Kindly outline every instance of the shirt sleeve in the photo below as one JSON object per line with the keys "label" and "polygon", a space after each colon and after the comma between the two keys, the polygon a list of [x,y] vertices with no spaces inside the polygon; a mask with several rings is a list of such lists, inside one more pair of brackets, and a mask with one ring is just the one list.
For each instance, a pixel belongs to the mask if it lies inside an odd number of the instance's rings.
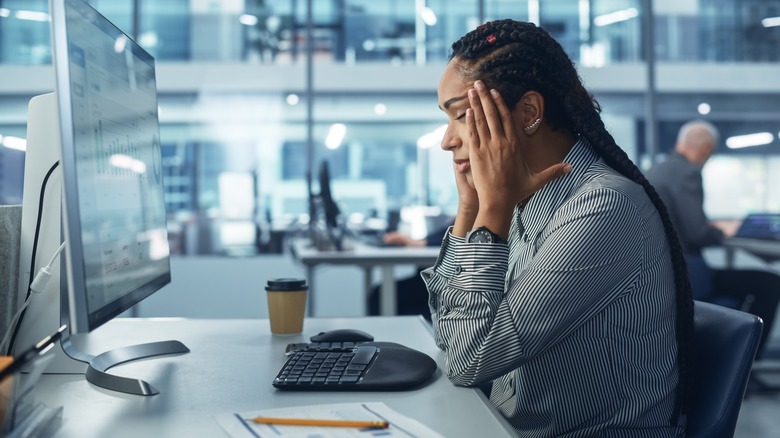
{"label": "shirt sleeve", "polygon": [[704,210],[704,195],[702,177],[698,170],[687,174],[673,196],[676,208],[679,213],[677,219],[681,238],[685,239],[684,246],[688,248],[700,248],[720,244],[724,236],[721,230],[711,225]]}
{"label": "shirt sleeve", "polygon": [[[435,265],[421,274],[429,290],[432,319],[437,345],[448,353],[444,371],[454,383],[467,386],[476,385],[503,375],[535,357],[575,330],[609,304],[616,296],[629,290],[636,281],[641,263],[641,249],[645,226],[640,218],[639,209],[627,196],[611,189],[600,189],[587,192],[565,203],[530,244],[536,246],[536,253],[511,281],[505,281],[510,247],[496,244],[470,244],[454,241],[451,236],[445,238],[439,259]],[[519,245],[518,238],[509,244]]]}

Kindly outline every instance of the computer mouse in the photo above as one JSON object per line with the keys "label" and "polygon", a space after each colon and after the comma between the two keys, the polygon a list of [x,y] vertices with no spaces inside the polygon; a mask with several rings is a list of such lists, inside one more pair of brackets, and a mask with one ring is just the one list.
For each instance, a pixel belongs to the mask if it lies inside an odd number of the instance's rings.
{"label": "computer mouse", "polygon": [[311,342],[369,342],[374,340],[373,336],[363,331],[356,329],[335,329],[330,331],[322,332],[309,338]]}

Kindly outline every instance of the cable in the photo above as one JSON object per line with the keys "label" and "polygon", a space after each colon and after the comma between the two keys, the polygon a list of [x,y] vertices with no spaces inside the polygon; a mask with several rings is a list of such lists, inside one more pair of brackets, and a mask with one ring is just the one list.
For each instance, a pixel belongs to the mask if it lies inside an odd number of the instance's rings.
{"label": "cable", "polygon": [[[9,326],[12,326],[17,323],[22,314],[30,304],[32,297],[31,294],[17,311],[14,315]],[[0,343],[0,351],[5,351],[5,347],[9,340],[9,338],[12,332],[11,330],[8,330],[3,338],[2,343]],[[10,354],[10,347],[7,353]]]}
{"label": "cable", "polygon": [[[51,267],[65,247],[66,243],[63,242],[52,257],[47,265],[40,269],[34,280],[31,282],[28,295],[24,303],[17,311],[14,315],[9,326],[13,326],[17,322],[31,302],[33,294],[41,293],[50,279],[51,277]],[[10,329],[3,338],[2,342],[0,344],[0,351],[5,351],[6,344],[8,343],[11,332]]]}
{"label": "cable", "polygon": [[43,209],[46,187],[51,176],[60,163],[58,160],[50,168],[47,172],[43,180],[39,193],[39,199],[36,224],[32,248],[32,253],[30,263],[30,273],[28,287],[25,299],[25,304],[21,307],[19,316],[13,324],[13,334],[8,345],[6,352],[7,356],[11,354],[28,304],[31,297],[32,291],[30,288],[34,280],[35,264],[38,242],[43,214]]}
{"label": "cable", "polygon": [[66,244],[64,241],[52,257],[50,261],[47,265],[40,269],[34,280],[30,283],[29,290],[32,293],[41,293],[51,277],[51,267],[54,262],[60,254],[64,248]]}

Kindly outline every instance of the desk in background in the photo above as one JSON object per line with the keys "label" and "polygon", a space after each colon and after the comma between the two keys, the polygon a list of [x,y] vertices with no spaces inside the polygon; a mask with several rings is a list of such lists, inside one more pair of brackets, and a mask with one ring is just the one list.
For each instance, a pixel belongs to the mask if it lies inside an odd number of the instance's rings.
{"label": "desk in background", "polygon": [[[137,396],[107,391],[90,385],[83,375],[43,375],[33,394],[34,400],[50,407],[64,406],[62,423],[53,437],[162,437],[217,437],[226,436],[215,419],[216,414],[302,405],[380,401],[404,415],[416,419],[446,437],[492,437],[513,436],[508,424],[479,389],[454,386],[443,374],[444,355],[434,344],[428,324],[420,316],[329,319],[307,318],[303,335],[282,336],[271,335],[268,320],[228,319],[151,319],[121,318],[113,320],[89,335],[89,344],[84,346],[85,352],[96,353],[104,349],[144,342],[172,339],[180,340],[191,349],[190,353],[128,363],[111,369],[114,374],[144,379],[161,391],[155,396]],[[439,368],[432,383],[418,390],[395,392],[290,392],[277,390],[270,384],[285,361],[284,349],[287,343],[306,341],[310,335],[336,328],[358,328],[373,334],[377,341],[397,342],[426,353],[437,361]]]}
{"label": "desk in background", "polygon": [[433,266],[438,256],[440,248],[436,247],[414,247],[372,246],[358,242],[353,243],[353,248],[341,251],[331,250],[322,251],[313,246],[308,239],[297,239],[291,242],[291,249],[294,257],[306,266],[307,278],[309,283],[310,291],[308,303],[310,316],[315,314],[316,284],[314,284],[314,272],[316,267],[323,264],[340,265],[350,265],[362,267],[364,271],[366,298],[371,292],[371,273],[373,268],[381,267],[380,306],[380,314],[387,316],[397,315],[397,293],[394,275],[394,266],[399,265]]}
{"label": "desk in background", "polygon": [[726,268],[734,268],[734,258],[736,250],[742,250],[755,256],[767,263],[772,263],[780,260],[780,241],[757,239],[738,237],[724,238],[723,245],[726,250]]}

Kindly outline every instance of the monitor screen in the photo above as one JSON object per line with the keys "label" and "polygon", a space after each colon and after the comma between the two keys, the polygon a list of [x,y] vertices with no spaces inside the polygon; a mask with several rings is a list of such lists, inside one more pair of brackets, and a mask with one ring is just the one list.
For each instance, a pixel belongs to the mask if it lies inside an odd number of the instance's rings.
{"label": "monitor screen", "polygon": [[72,331],[77,332],[91,331],[170,282],[169,254],[162,174],[154,59],[123,32],[81,0],[54,0],[52,4],[52,33],[61,130],[63,185],[66,203],[63,210],[68,264]]}

